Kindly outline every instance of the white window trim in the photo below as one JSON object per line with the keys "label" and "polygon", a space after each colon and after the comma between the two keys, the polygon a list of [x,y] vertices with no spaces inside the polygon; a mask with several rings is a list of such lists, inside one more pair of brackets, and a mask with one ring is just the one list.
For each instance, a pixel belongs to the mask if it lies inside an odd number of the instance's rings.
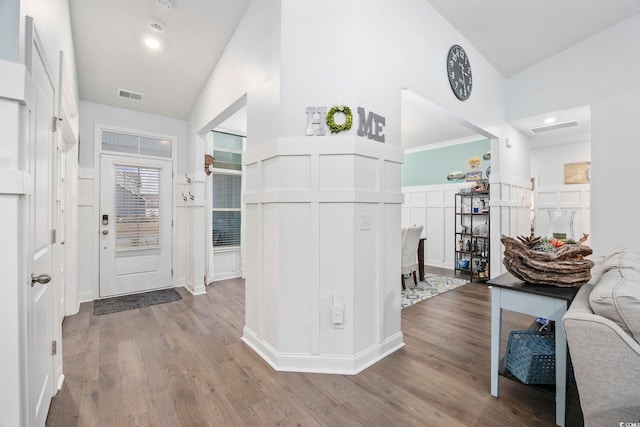
{"label": "white window trim", "polygon": [[[221,168],[216,168],[214,163],[211,175],[207,176],[205,188],[206,195],[207,217],[207,242],[206,246],[207,250],[207,274],[210,275],[209,280],[215,276],[214,271],[214,255],[220,253],[232,252],[239,251],[242,260],[244,258],[243,251],[245,223],[245,218],[246,212],[244,202],[245,179],[241,179],[240,210],[241,219],[240,232],[240,246],[213,247],[211,240],[212,231],[210,223],[213,210],[212,191],[212,181],[213,173],[217,173],[235,175],[239,175],[244,178],[245,174],[245,166],[241,163],[241,169],[237,170]],[[246,142],[246,135],[235,135],[243,138],[242,148],[237,150],[226,148],[217,148],[207,140],[205,152],[212,155],[214,150],[239,154],[244,157]],[[244,266],[241,266],[242,272],[244,276]],[[220,132],[224,134],[229,132]],[[238,209],[229,209],[233,211]],[[207,133],[215,131],[212,130]]]}

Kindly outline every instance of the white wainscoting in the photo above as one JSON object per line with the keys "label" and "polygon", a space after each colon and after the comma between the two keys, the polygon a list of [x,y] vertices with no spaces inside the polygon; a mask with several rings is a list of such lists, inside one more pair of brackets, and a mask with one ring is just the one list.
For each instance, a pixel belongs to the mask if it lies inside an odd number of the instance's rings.
{"label": "white wainscoting", "polygon": [[[454,226],[455,194],[459,188],[468,186],[468,183],[447,184],[409,187],[403,187],[402,226],[415,224],[424,226],[423,237],[427,238],[425,244],[425,265],[454,269],[455,243]],[[505,272],[501,261],[503,250],[500,238],[502,234],[509,236],[530,235],[530,189],[524,184],[492,182],[490,187],[491,255],[490,276],[494,277]]]}
{"label": "white wainscoting", "polygon": [[425,245],[425,264],[435,266],[452,269],[454,265],[454,247],[455,243],[454,224],[455,195],[459,188],[469,184],[463,183],[435,185],[408,187],[403,187],[404,201],[402,205],[402,226],[413,225],[423,225],[422,237],[426,238]]}
{"label": "white wainscoting", "polygon": [[590,234],[590,184],[574,184],[570,185],[560,185],[540,186],[535,191],[535,234],[542,236],[550,236],[550,223],[547,210],[576,211],[574,219],[574,238],[577,240],[582,237],[583,233]]}
{"label": "white wainscoting", "polygon": [[530,235],[531,231],[530,213],[531,211],[531,192],[528,182],[524,183],[517,183],[497,182],[491,184],[491,205],[492,209],[491,220],[491,278],[506,272],[506,270],[501,262],[504,250],[500,239],[502,235],[513,237],[521,235]]}
{"label": "white wainscoting", "polygon": [[240,247],[233,247],[235,248],[223,249],[214,249],[213,256],[213,277],[212,281],[224,280],[225,279],[241,277],[242,275],[242,268],[241,251]]}
{"label": "white wainscoting", "polygon": [[[355,374],[403,346],[400,310],[400,209],[402,198],[400,191],[400,169],[403,156],[400,147],[379,143],[360,137],[333,135],[283,138],[258,144],[248,149],[243,157],[246,167],[244,199],[246,203],[246,244],[245,323],[242,340],[277,370]],[[343,308],[340,322],[335,323],[331,313],[334,306]]]}
{"label": "white wainscoting", "polygon": [[98,235],[96,223],[99,196],[94,193],[94,170],[87,168],[79,168],[78,173],[78,234],[79,238],[78,245],[78,303],[92,301],[98,297],[98,291],[99,277],[98,279],[99,266]]}

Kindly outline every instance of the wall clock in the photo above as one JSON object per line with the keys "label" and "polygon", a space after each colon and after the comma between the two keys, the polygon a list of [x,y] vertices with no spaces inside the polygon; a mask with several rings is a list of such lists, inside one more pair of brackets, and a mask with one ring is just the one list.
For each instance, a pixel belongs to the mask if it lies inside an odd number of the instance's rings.
{"label": "wall clock", "polygon": [[472,86],[473,82],[472,77],[472,73],[469,59],[464,49],[458,45],[453,45],[448,52],[447,61],[447,72],[450,85],[455,95],[459,100],[463,101],[469,98],[472,90]]}

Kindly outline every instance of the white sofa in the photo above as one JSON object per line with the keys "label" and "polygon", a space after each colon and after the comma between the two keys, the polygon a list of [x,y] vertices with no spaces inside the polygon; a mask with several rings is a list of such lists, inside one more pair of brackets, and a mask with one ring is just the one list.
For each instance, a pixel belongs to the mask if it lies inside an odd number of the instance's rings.
{"label": "white sofa", "polygon": [[562,318],[575,375],[585,425],[594,427],[628,425],[640,425],[640,253],[626,248],[614,248],[604,257],[596,261],[590,282],[580,288],[568,311]]}

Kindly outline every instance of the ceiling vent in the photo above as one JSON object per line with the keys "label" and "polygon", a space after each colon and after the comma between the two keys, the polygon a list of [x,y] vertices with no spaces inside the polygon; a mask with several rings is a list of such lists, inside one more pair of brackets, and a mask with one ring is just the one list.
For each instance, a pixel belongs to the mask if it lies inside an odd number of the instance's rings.
{"label": "ceiling vent", "polygon": [[157,6],[161,9],[171,9],[173,6],[173,0],[156,0],[156,2]]}
{"label": "ceiling vent", "polygon": [[568,121],[570,122],[558,123],[554,124],[530,129],[531,132],[535,134],[566,128],[571,127],[575,127],[580,125],[578,121]]}
{"label": "ceiling vent", "polygon": [[142,101],[144,96],[143,94],[131,91],[120,89],[118,89],[118,97],[129,99],[137,101]]}

